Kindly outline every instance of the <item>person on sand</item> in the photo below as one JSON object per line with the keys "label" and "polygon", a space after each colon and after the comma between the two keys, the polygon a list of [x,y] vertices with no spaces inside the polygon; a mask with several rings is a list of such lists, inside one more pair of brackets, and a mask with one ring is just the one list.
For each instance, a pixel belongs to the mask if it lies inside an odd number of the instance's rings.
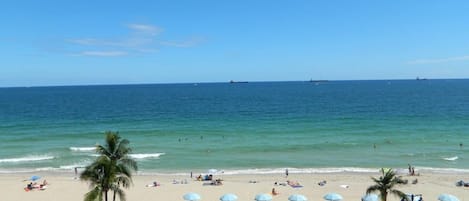
{"label": "person on sand", "polygon": [[39,189],[44,189],[48,184],[48,183],[45,179],[42,184],[39,185]]}
{"label": "person on sand", "polygon": [[200,175],[196,177],[197,182],[198,181],[202,181],[202,175]]}
{"label": "person on sand", "polygon": [[272,193],[270,194],[274,195],[274,196],[279,194],[274,187],[272,190]]}
{"label": "person on sand", "polygon": [[299,186],[300,185],[299,182],[295,181],[293,181],[287,180],[287,184],[291,186]]}
{"label": "person on sand", "polygon": [[33,184],[31,181],[28,185],[27,183],[27,188],[26,186],[25,190],[32,190],[33,188]]}
{"label": "person on sand", "polygon": [[327,181],[323,180],[322,182],[321,180],[318,184],[319,186],[323,186],[326,185]]}
{"label": "person on sand", "polygon": [[151,184],[145,186],[148,187],[156,187],[160,185],[155,181]]}

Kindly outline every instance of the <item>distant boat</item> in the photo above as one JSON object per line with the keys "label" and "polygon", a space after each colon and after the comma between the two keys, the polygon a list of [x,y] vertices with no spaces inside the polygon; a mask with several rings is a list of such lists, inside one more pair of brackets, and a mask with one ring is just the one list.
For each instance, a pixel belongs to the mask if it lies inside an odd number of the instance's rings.
{"label": "distant boat", "polygon": [[232,84],[239,83],[249,83],[246,81],[238,81],[230,80],[231,85]]}
{"label": "distant boat", "polygon": [[417,77],[416,80],[418,81],[423,80],[427,80],[427,78],[421,78]]}
{"label": "distant boat", "polygon": [[317,83],[324,82],[328,82],[328,80],[316,80],[310,79],[309,82],[313,82]]}

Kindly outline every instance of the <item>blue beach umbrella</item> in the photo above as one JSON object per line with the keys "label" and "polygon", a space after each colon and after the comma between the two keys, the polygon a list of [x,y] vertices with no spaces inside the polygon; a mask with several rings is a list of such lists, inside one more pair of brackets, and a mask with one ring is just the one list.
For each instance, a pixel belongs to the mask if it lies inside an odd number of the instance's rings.
{"label": "blue beach umbrella", "polygon": [[307,198],[305,196],[298,194],[292,194],[294,195],[290,195],[288,198],[289,201],[307,201]]}
{"label": "blue beach umbrella", "polygon": [[238,197],[234,194],[224,194],[224,195],[220,197],[220,201],[234,201],[238,199]]}
{"label": "blue beach umbrella", "polygon": [[331,201],[339,201],[343,199],[343,198],[340,194],[334,193],[330,193],[326,194],[323,198],[326,200]]}
{"label": "blue beach umbrella", "polygon": [[456,197],[452,195],[448,194],[442,194],[438,196],[438,200],[443,201],[458,201],[460,200]]}
{"label": "blue beach umbrella", "polygon": [[188,193],[184,195],[183,198],[185,200],[189,201],[193,201],[200,200],[201,198],[199,194],[195,193]]}
{"label": "blue beach umbrella", "polygon": [[366,195],[362,197],[362,201],[378,201],[378,195],[374,194],[366,194]]}
{"label": "blue beach umbrella", "polygon": [[38,176],[34,175],[35,176],[31,176],[30,180],[33,181],[35,181],[41,178],[42,177]]}
{"label": "blue beach umbrella", "polygon": [[268,194],[259,194],[255,196],[255,200],[258,201],[270,201],[272,200],[272,196]]}

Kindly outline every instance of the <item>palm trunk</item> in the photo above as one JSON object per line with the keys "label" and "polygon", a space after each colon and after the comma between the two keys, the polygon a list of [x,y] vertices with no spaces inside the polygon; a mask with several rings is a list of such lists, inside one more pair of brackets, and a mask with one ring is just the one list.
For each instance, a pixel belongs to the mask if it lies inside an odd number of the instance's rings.
{"label": "palm trunk", "polygon": [[105,191],[105,201],[108,201],[108,191]]}
{"label": "palm trunk", "polygon": [[387,195],[388,193],[387,192],[383,192],[382,195],[383,196],[382,199],[383,201],[387,201]]}
{"label": "palm trunk", "polygon": [[113,194],[113,201],[115,201],[116,197],[116,191],[114,191]]}

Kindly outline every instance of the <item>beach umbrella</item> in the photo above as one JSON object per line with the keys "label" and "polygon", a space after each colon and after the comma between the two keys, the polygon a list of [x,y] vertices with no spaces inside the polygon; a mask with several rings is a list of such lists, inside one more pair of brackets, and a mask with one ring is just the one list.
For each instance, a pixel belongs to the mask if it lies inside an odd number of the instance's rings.
{"label": "beach umbrella", "polygon": [[200,200],[201,198],[199,194],[195,193],[188,193],[184,195],[183,198],[185,200],[189,201],[193,201]]}
{"label": "beach umbrella", "polygon": [[366,194],[366,195],[362,197],[362,201],[378,201],[378,195],[374,194]]}
{"label": "beach umbrella", "polygon": [[292,194],[294,195],[290,195],[288,198],[289,201],[307,201],[307,198],[305,196],[298,194]]}
{"label": "beach umbrella", "polygon": [[234,201],[238,199],[238,197],[234,194],[224,194],[224,195],[220,197],[220,201]]}
{"label": "beach umbrella", "polygon": [[334,193],[330,193],[326,194],[323,198],[326,200],[331,201],[339,201],[343,199],[343,198],[340,194]]}
{"label": "beach umbrella", "polygon": [[208,172],[210,174],[214,174],[218,172],[218,170],[216,169],[209,169]]}
{"label": "beach umbrella", "polygon": [[268,194],[259,194],[255,196],[255,200],[258,201],[270,201],[272,200],[272,196]]}
{"label": "beach umbrella", "polygon": [[30,179],[31,181],[35,181],[41,178],[42,177],[38,176],[34,175],[35,176],[31,176]]}
{"label": "beach umbrella", "polygon": [[452,195],[448,194],[442,194],[438,196],[438,200],[443,201],[458,201],[460,200],[456,197]]}

